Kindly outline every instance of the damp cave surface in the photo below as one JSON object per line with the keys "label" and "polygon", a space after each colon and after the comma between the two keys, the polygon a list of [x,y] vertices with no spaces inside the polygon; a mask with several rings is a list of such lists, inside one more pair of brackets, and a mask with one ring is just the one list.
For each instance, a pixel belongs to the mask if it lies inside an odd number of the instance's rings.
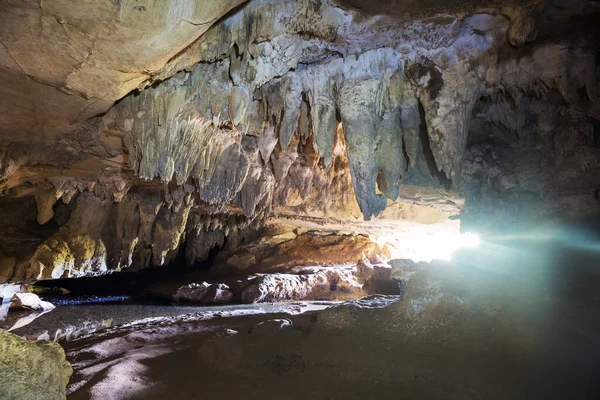
{"label": "damp cave surface", "polygon": [[[126,322],[154,316],[157,320],[92,335],[86,338],[63,343],[68,359],[77,367],[69,388],[68,399],[85,399],[95,396],[138,399],[192,398],[215,394],[228,398],[343,398],[450,398],[595,398],[600,392],[597,382],[600,348],[595,333],[600,331],[599,298],[596,288],[600,281],[595,224],[588,223],[544,238],[540,232],[523,237],[498,236],[494,241],[484,241],[478,247],[456,251],[451,261],[435,262],[427,265],[424,276],[407,280],[406,298],[382,309],[358,309],[347,314],[341,311],[315,310],[296,315],[288,309],[265,305],[258,315],[227,315],[228,311],[246,311],[256,307],[249,305],[182,307],[147,300],[108,304],[60,306],[56,315],[68,319],[71,313]],[[120,275],[99,279],[81,280],[81,285],[71,286],[78,295],[132,293],[126,285],[119,288]],[[222,313],[222,318],[204,320],[180,319],[199,310]],[[259,330],[257,325],[271,320],[287,320],[292,326]],[[52,321],[52,313],[41,317],[26,329],[32,331]],[[151,282],[155,274],[134,274],[139,282]],[[426,308],[431,301],[437,302],[435,308]]]}
{"label": "damp cave surface", "polygon": [[[521,242],[517,245],[487,245],[488,249],[462,250],[453,261],[436,268],[434,276],[453,288],[465,310],[441,310],[425,331],[418,331],[407,337],[406,332],[411,330],[410,321],[398,320],[399,302],[388,308],[361,315],[342,330],[312,322],[328,311],[288,318],[293,321],[294,329],[265,333],[252,332],[253,327],[266,317],[248,316],[204,322],[200,333],[185,324],[175,325],[159,343],[148,337],[148,348],[155,349],[142,356],[132,348],[112,359],[115,364],[94,377],[105,383],[113,382],[128,387],[123,381],[131,379],[144,385],[132,385],[127,398],[191,398],[219,393],[221,397],[278,398],[411,398],[595,398],[600,389],[597,383],[599,346],[595,333],[600,329],[598,310],[600,300],[595,289],[600,282],[597,253],[554,243]],[[104,342],[126,340],[132,331],[112,337],[66,344],[66,349],[73,362]],[[92,381],[70,394],[69,399],[86,399],[91,391],[104,387],[102,383]],[[122,369],[127,378],[115,375],[118,365],[127,366],[131,361],[144,368]],[[237,330],[236,335],[218,334],[226,329]],[[380,329],[371,329],[377,320]]]}

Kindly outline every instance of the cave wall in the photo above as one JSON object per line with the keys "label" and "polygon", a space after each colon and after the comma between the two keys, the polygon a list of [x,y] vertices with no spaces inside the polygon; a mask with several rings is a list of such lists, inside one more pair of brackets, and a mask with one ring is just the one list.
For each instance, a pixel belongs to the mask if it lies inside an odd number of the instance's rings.
{"label": "cave wall", "polygon": [[[116,270],[169,264],[182,252],[189,266],[208,258],[211,249],[239,243],[235,236],[251,235],[272,216],[313,217],[351,221],[395,217],[384,209],[408,202],[456,213],[463,211],[463,229],[506,228],[552,218],[599,215],[600,175],[598,29],[592,21],[599,11],[596,1],[491,3],[485,8],[455,4],[377,15],[371,12],[323,1],[290,2],[255,0],[215,21],[240,2],[201,6],[176,0],[149,13],[153,21],[117,19],[114,34],[127,46],[94,51],[75,73],[94,92],[97,83],[113,94],[98,96],[115,106],[88,106],[66,125],[40,136],[23,124],[5,124],[0,132],[0,190],[7,208],[26,214],[32,233],[19,237],[8,233],[0,247],[0,279],[17,281],[100,274]],[[126,82],[97,72],[109,70],[110,57],[129,64],[155,63]],[[17,41],[6,43],[17,29],[8,22],[0,39],[13,61],[18,60]],[[47,11],[9,4],[8,11],[28,14],[27,24],[37,26],[31,15],[41,14],[43,27]],[[55,34],[54,19],[67,31],[76,24],[56,9],[49,33]],[[19,217],[6,224],[7,232],[26,232]],[[130,43],[131,33],[122,29],[141,29],[153,32]],[[55,97],[26,92],[39,101],[57,103]],[[26,130],[33,139],[15,134],[14,125]],[[117,14],[130,5],[127,1],[111,9]],[[27,77],[38,83],[42,78],[31,73]],[[60,95],[75,96],[67,86]],[[16,103],[2,108],[8,116]],[[98,33],[99,47],[108,39]],[[169,47],[169,54],[154,54]],[[146,48],[143,58],[133,57]],[[49,47],[40,54],[48,58]]]}

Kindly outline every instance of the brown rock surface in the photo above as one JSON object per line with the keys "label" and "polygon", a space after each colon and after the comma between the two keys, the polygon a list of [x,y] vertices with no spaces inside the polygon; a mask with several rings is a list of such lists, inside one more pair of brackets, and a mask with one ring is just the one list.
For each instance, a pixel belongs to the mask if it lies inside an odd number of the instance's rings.
{"label": "brown rock surface", "polygon": [[39,140],[54,138],[67,133],[89,118],[106,111],[113,103],[133,90],[154,83],[154,76],[169,68],[169,61],[181,53],[197,39],[217,20],[244,0],[199,2],[183,0],[170,0],[157,2],[125,0],[118,2],[104,0],[72,2],[68,1],[38,2],[3,2],[0,6],[0,99],[2,139]]}
{"label": "brown rock surface", "polygon": [[[387,249],[381,246],[365,235],[341,235],[333,232],[321,234],[317,232],[300,233],[295,239],[280,242],[281,235],[272,236],[277,239],[266,239],[268,235],[263,236],[258,242],[252,242],[241,246],[237,246],[229,251],[225,250],[216,262],[216,266],[221,273],[230,273],[240,269],[246,273],[255,272],[283,272],[297,266],[309,266],[345,264],[355,264],[357,260],[366,259],[373,261],[384,259],[389,256]],[[240,258],[252,253],[253,264],[248,263],[240,264]]]}

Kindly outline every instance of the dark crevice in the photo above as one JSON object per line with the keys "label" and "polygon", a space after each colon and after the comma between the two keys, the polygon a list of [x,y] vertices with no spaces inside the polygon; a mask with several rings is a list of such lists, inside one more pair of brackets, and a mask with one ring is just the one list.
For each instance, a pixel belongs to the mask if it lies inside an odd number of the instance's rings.
{"label": "dark crevice", "polygon": [[419,110],[421,123],[419,133],[420,140],[425,161],[430,173],[430,176],[437,179],[440,185],[449,190],[452,186],[452,182],[445,174],[445,173],[439,170],[430,146],[427,130],[424,107],[419,100]]}
{"label": "dark crevice", "polygon": [[65,222],[64,218],[68,218],[72,207],[59,202],[54,207],[55,213],[54,217],[41,226],[37,221],[37,209],[36,202],[33,196],[20,198],[8,198],[4,197],[0,198],[0,256],[14,256],[21,259],[33,254],[37,247],[57,232],[61,224]]}
{"label": "dark crevice", "polygon": [[402,151],[405,163],[404,161],[405,168],[403,172],[402,170],[402,175],[404,176],[406,172],[410,167],[411,164],[410,163],[411,161],[406,149],[406,145],[403,137],[403,142],[401,148],[402,146]]}
{"label": "dark crevice", "polygon": [[384,170],[380,169],[377,175],[376,181],[377,187],[381,193],[387,194],[388,188],[388,184],[385,175]]}
{"label": "dark crevice", "polygon": [[593,145],[596,147],[600,147],[600,120],[598,120],[594,118],[590,118],[593,128]]}

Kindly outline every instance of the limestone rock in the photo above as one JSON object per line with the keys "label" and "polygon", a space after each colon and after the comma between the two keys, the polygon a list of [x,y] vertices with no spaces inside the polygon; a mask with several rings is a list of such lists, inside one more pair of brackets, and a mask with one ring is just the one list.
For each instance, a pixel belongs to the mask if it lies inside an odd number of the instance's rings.
{"label": "limestone rock", "polygon": [[201,284],[193,283],[179,288],[173,296],[174,301],[183,301],[204,304],[216,304],[227,303],[231,301],[234,296],[227,285],[219,283],[215,284],[210,284],[206,282],[202,282]]}
{"label": "limestone rock", "polygon": [[205,297],[202,300],[203,303],[214,304],[226,303],[232,301],[233,295],[228,286],[224,284],[212,284],[208,290]]}
{"label": "limestone rock", "polygon": [[247,303],[273,302],[289,300],[334,299],[360,296],[362,292],[362,286],[356,279],[351,272],[341,269],[332,268],[318,271],[314,273],[306,273],[297,275],[287,274],[271,274],[260,276],[254,280],[242,291],[241,298],[242,302]]}
{"label": "limestone rock", "polygon": [[51,303],[46,301],[42,301],[36,294],[32,293],[16,293],[13,299],[12,304],[13,307],[22,307],[37,311],[46,312],[50,311],[56,307]]}
{"label": "limestone rock", "polygon": [[54,212],[52,208],[56,200],[55,196],[53,192],[48,192],[36,196],[36,201],[38,213],[37,214],[37,222],[41,225],[46,223],[54,216]]}
{"label": "limestone rock", "polygon": [[66,399],[66,386],[72,373],[71,365],[66,361],[64,351],[58,344],[51,342],[31,342],[0,329],[0,373],[4,382],[0,387],[0,398],[8,400],[46,400]]}
{"label": "limestone rock", "polygon": [[1,97],[3,136],[23,140],[40,140],[44,134],[55,137],[75,128],[78,124],[93,116],[106,111],[114,102],[133,90],[153,83],[152,75],[160,75],[161,71],[169,68],[169,63],[175,55],[180,55],[219,18],[243,1],[196,2],[184,0],[169,0],[164,2],[139,4],[133,0],[119,2],[103,2],[86,1],[75,4],[60,2],[45,4],[40,7],[25,3],[3,3],[0,9],[0,33]]}
{"label": "limestone rock", "polygon": [[398,278],[405,280],[409,280],[412,275],[417,272],[420,268],[418,264],[411,260],[405,259],[393,259],[388,262],[392,269],[391,274],[393,277]]}
{"label": "limestone rock", "polygon": [[297,238],[297,235],[293,232],[289,231],[291,232],[287,232],[280,234],[272,236],[266,236],[262,238],[261,237],[259,244],[277,245],[278,244],[284,243],[288,241],[293,240]]}
{"label": "limestone rock", "polygon": [[399,296],[401,299],[404,294],[405,288],[405,282],[404,277],[392,276],[394,271],[393,267],[387,264],[372,264],[367,260],[361,260],[357,265],[357,276],[364,280],[364,290],[368,293]]}
{"label": "limestone rock", "polygon": [[236,269],[243,270],[249,267],[256,265],[256,257],[250,253],[244,254],[236,254],[232,255],[228,260],[227,258],[227,264],[228,264],[236,268]]}
{"label": "limestone rock", "polygon": [[0,303],[0,322],[7,318],[6,317],[8,313],[11,303],[13,296],[21,290],[19,285],[4,284],[0,284],[0,298],[2,299]]}
{"label": "limestone rock", "polygon": [[401,300],[401,296],[379,295],[370,295],[359,299],[349,300],[345,302],[339,306],[333,306],[331,311],[334,312],[338,309],[345,308],[373,309],[385,308]]}
{"label": "limestone rock", "polygon": [[[355,264],[357,260],[365,258],[374,262],[378,259],[388,257],[388,251],[385,247],[378,244],[366,236],[341,235],[339,234],[319,235],[315,233],[298,234],[288,234],[275,240],[280,235],[271,235],[265,234],[262,239],[226,250],[218,256],[217,262],[222,273],[234,271],[241,265],[246,273],[255,272],[282,272],[294,267],[300,267],[310,265],[331,265]],[[293,240],[292,235],[296,236]]]}
{"label": "limestone rock", "polygon": [[211,285],[206,282],[202,282],[201,284],[194,283],[184,286],[180,287],[177,291],[173,296],[173,299],[177,301],[183,300],[186,301],[199,302],[206,296],[207,292]]}

